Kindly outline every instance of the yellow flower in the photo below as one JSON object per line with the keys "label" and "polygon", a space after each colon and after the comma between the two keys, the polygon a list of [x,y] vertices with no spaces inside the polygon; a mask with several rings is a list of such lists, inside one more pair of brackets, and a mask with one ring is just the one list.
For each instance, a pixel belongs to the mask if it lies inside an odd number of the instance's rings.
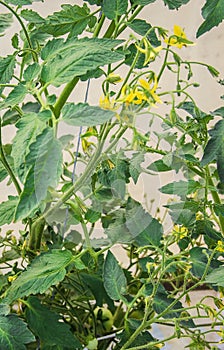
{"label": "yellow flower", "polygon": [[224,242],[219,240],[217,243],[216,250],[220,252],[224,252]]}
{"label": "yellow flower", "polygon": [[179,239],[182,239],[187,236],[188,232],[188,230],[185,226],[179,225],[174,225],[173,230],[172,232],[177,236],[178,236]]}
{"label": "yellow flower", "polygon": [[167,40],[166,38],[165,41],[169,46],[173,46],[179,48],[179,49],[183,47],[184,46],[194,45],[196,44],[189,40],[188,39],[184,31],[180,26],[176,25],[174,25],[174,35],[170,36]]}
{"label": "yellow flower", "polygon": [[152,46],[147,38],[143,38],[142,40],[144,47],[138,46],[140,45],[135,45],[138,51],[144,54],[145,56],[144,66],[148,64],[149,62],[154,60],[158,54],[162,49],[162,46],[154,47]]}
{"label": "yellow flower", "polygon": [[107,97],[109,96],[104,96],[103,98],[101,95],[99,102],[99,106],[104,109],[113,110],[114,110],[115,104],[115,102],[112,98],[111,102],[109,98]]}

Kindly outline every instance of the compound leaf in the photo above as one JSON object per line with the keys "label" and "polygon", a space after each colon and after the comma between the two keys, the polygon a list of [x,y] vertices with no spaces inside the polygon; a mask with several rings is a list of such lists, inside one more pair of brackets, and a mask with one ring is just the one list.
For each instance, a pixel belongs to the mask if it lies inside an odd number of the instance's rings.
{"label": "compound leaf", "polygon": [[213,271],[206,277],[205,282],[213,284],[217,286],[219,286],[224,287],[224,266],[220,266],[219,268]]}
{"label": "compound leaf", "polygon": [[66,273],[66,267],[73,261],[73,257],[71,251],[65,250],[54,249],[38,256],[33,260],[30,266],[28,266],[27,270],[21,273],[16,280],[13,281],[11,285],[7,291],[6,298],[6,302],[11,303],[17,299],[32,294],[44,293],[48,288],[54,285],[63,280]]}
{"label": "compound leaf", "polygon": [[4,33],[5,29],[6,29],[12,24],[13,20],[12,14],[8,13],[3,13],[5,14],[0,14],[0,34]]}
{"label": "compound leaf", "polygon": [[14,55],[9,55],[7,56],[2,58],[1,56],[0,59],[0,80],[1,84],[5,84],[11,81],[14,71],[16,62],[15,57]]}
{"label": "compound leaf", "polygon": [[94,38],[85,38],[79,39],[74,38],[70,39],[65,42],[61,39],[55,39],[48,42],[42,51],[42,57],[45,61],[45,65],[43,67],[41,75],[42,80],[46,83],[50,83],[57,87],[69,81],[75,76],[80,76],[101,66],[115,62],[120,60],[124,57],[122,53],[111,50],[123,41],[118,40]]}

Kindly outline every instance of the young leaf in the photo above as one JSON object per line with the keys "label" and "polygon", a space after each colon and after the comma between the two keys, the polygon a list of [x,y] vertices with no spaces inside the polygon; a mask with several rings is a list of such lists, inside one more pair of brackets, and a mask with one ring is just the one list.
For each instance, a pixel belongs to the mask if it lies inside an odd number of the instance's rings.
{"label": "young leaf", "polygon": [[112,300],[118,300],[123,299],[123,294],[127,293],[126,292],[127,283],[125,275],[123,271],[113,254],[109,251],[108,252],[104,265],[103,274],[104,286],[107,293]]}
{"label": "young leaf", "polygon": [[33,335],[27,327],[27,325],[15,314],[9,314],[11,315],[4,316],[0,316],[0,338],[1,350],[15,350],[13,349],[20,350],[26,350],[26,348],[25,344],[31,343],[31,342],[35,341],[35,337]]}
{"label": "young leaf", "polygon": [[175,182],[165,185],[159,189],[160,191],[161,192],[165,194],[172,194],[181,196],[185,196],[194,192],[198,189],[202,187],[201,186],[199,182],[192,180],[186,181],[180,180],[179,182]]}
{"label": "young leaf", "polygon": [[19,298],[33,294],[43,293],[49,288],[54,285],[63,280],[66,273],[66,268],[73,260],[73,256],[71,252],[67,250],[60,250],[54,249],[46,253],[41,254],[34,259],[31,264],[27,269],[19,275],[17,279],[13,281],[11,285],[8,289],[6,295],[6,300],[9,304]]}
{"label": "young leaf", "polygon": [[42,70],[41,77],[44,82],[53,84],[55,86],[59,86],[70,81],[75,76],[80,76],[85,74],[89,71],[93,70],[97,68],[120,60],[124,57],[122,53],[111,50],[122,42],[119,40],[92,38],[84,38],[80,39],[72,38],[65,42],[60,39],[56,39],[49,41],[43,49],[41,55],[45,62]]}
{"label": "young leaf", "polygon": [[3,13],[5,14],[0,14],[0,34],[4,33],[5,29],[7,29],[13,22],[13,18],[11,13]]}
{"label": "young leaf", "polygon": [[106,17],[112,20],[126,13],[128,6],[128,0],[104,0],[102,10]]}
{"label": "young leaf", "polygon": [[49,186],[56,188],[62,172],[62,150],[61,143],[54,136],[54,131],[50,128],[46,128],[42,133],[30,147],[30,151],[26,158],[26,163],[29,168],[26,178],[23,191],[21,194],[19,202],[16,209],[15,218],[17,221],[29,216],[33,210],[37,209],[41,202],[46,197]]}
{"label": "young leaf", "polygon": [[206,3],[202,9],[202,14],[205,19],[206,20],[202,23],[197,32],[196,37],[198,37],[210,30],[214,27],[217,26],[223,21],[224,17],[224,0],[207,0]]}
{"label": "young leaf", "polygon": [[25,156],[26,157],[30,150],[30,145],[36,141],[37,136],[41,134],[46,127],[46,123],[40,120],[37,113],[30,113],[25,115],[17,122],[16,126],[18,130],[13,140],[12,147],[12,156],[14,159],[14,163],[15,171],[22,180],[26,170]]}
{"label": "young leaf", "polygon": [[1,84],[5,84],[11,81],[14,71],[16,62],[15,57],[14,55],[9,55],[5,57],[4,58],[0,57],[0,80]]}
{"label": "young leaf", "polygon": [[67,33],[72,32],[73,36],[76,36],[82,33],[86,26],[90,22],[91,18],[88,7],[84,3],[83,7],[76,5],[65,4],[67,5],[62,5],[62,9],[60,12],[56,12],[46,18],[46,23],[38,29],[41,31],[43,31],[56,37],[63,35]]}
{"label": "young leaf", "polygon": [[18,201],[18,197],[10,196],[9,196],[7,201],[0,203],[0,226],[7,224],[10,224],[13,220],[15,211]]}
{"label": "young leaf", "polygon": [[68,124],[75,126],[93,126],[103,124],[111,119],[116,115],[113,111],[103,109],[99,107],[95,106],[90,106],[86,103],[79,103],[76,105],[73,103],[68,103],[63,107],[62,112],[62,120]]}
{"label": "young leaf", "polygon": [[165,5],[169,5],[168,6],[170,10],[176,9],[176,10],[183,5],[188,3],[191,0],[163,0]]}
{"label": "young leaf", "polygon": [[26,302],[27,307],[25,313],[27,322],[29,327],[32,331],[41,341],[42,346],[48,347],[53,346],[56,348],[61,347],[63,350],[65,347],[73,349],[82,349],[80,342],[75,338],[69,328],[69,326],[60,320],[60,316],[55,313],[50,311],[47,307],[43,306],[37,298],[31,295]]}

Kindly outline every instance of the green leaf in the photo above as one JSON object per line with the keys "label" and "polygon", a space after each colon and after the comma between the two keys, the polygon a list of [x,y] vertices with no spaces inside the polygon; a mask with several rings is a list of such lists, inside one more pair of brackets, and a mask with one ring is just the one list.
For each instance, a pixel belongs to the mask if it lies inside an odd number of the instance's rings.
{"label": "green leaf", "polygon": [[128,0],[104,0],[102,9],[106,17],[112,20],[126,13],[128,6]]}
{"label": "green leaf", "polygon": [[[194,275],[199,278],[201,278],[207,266],[208,258],[209,254],[210,256],[210,252],[208,249],[200,247],[195,247],[190,250],[190,259],[192,263],[192,267],[191,270],[193,274]],[[214,259],[213,259],[208,269],[208,273],[212,272],[212,270],[220,266],[220,262]]]}
{"label": "green leaf", "polygon": [[175,9],[179,9],[179,7],[180,7],[185,4],[186,4],[191,0],[163,0],[165,5],[168,5],[168,8],[172,10]]}
{"label": "green leaf", "polygon": [[31,342],[35,341],[35,337],[33,335],[27,327],[27,326],[18,316],[14,314],[9,314],[11,315],[4,316],[0,316],[0,338],[1,350],[26,350],[26,348],[25,344],[31,343]]}
{"label": "green leaf", "polygon": [[27,21],[36,25],[40,25],[45,23],[45,19],[41,17],[38,13],[30,9],[24,9],[23,11],[22,9],[20,16],[21,14],[21,17],[25,19]]}
{"label": "green leaf", "polygon": [[165,194],[172,194],[181,196],[185,196],[194,192],[200,188],[201,188],[201,184],[199,182],[192,180],[186,181],[180,180],[180,181],[167,184],[168,185],[165,185],[159,189],[160,191],[161,192]]}
{"label": "green leaf", "polygon": [[210,135],[211,137],[207,144],[205,148],[203,157],[201,161],[201,166],[204,166],[211,162],[215,160],[217,161],[217,166],[218,174],[222,183],[224,182],[223,164],[224,160],[224,120],[220,120],[215,124],[214,128],[210,131]]}
{"label": "green leaf", "polygon": [[0,14],[0,34],[4,33],[5,29],[7,29],[13,22],[13,18],[11,13],[3,13],[5,14]]}
{"label": "green leaf", "polygon": [[123,271],[113,254],[112,254],[109,250],[104,264],[103,275],[104,286],[107,293],[112,300],[118,300],[123,299],[123,294],[127,293],[126,292],[127,283],[125,275]]}
{"label": "green leaf", "polygon": [[28,66],[24,72],[23,77],[26,82],[29,82],[34,80],[39,74],[41,70],[41,68],[39,64],[35,62],[35,63],[32,64]]}
{"label": "green leaf", "polygon": [[140,175],[142,171],[141,164],[142,163],[144,162],[144,153],[135,153],[130,161],[129,170],[131,176],[135,184],[136,184]]}
{"label": "green leaf", "polygon": [[91,20],[90,12],[85,3],[83,7],[76,5],[65,4],[67,5],[62,5],[62,9],[60,12],[56,12],[46,18],[46,23],[38,29],[41,31],[43,31],[56,37],[63,35],[72,31],[72,35],[75,36],[81,34]]}
{"label": "green leaf", "polygon": [[42,346],[55,346],[55,348],[61,347],[62,350],[67,347],[73,349],[82,349],[80,342],[75,338],[69,328],[69,325],[65,324],[56,313],[52,312],[46,307],[41,304],[37,297],[31,296],[26,302],[26,309],[25,314],[27,322],[29,327],[36,336],[40,339]]}
{"label": "green leaf", "polygon": [[171,171],[172,169],[172,168],[164,163],[162,159],[160,160],[158,160],[150,164],[147,168],[149,170],[156,172],[162,172]]}
{"label": "green leaf", "polygon": [[28,92],[26,87],[22,84],[20,83],[11,91],[4,101],[0,103],[0,108],[4,109],[9,107],[13,107],[23,101],[25,97]]}
{"label": "green leaf", "polygon": [[152,26],[144,20],[140,19],[136,19],[134,20],[128,24],[129,29],[130,28],[138,34],[140,35],[145,36],[148,31],[152,28]]}
{"label": "green leaf", "polygon": [[41,56],[45,60],[45,64],[43,67],[41,75],[42,80],[46,83],[50,83],[56,86],[66,83],[71,80],[75,76],[81,76],[92,70],[104,65],[119,61],[124,57],[123,54],[112,50],[115,47],[123,41],[118,40],[94,38],[86,38],[88,37],[80,39],[73,38],[65,42],[61,39],[56,39],[49,41],[43,49]]}
{"label": "green leaf", "polygon": [[16,62],[15,57],[14,55],[9,55],[5,57],[4,58],[0,57],[0,83],[3,84],[10,82],[14,73],[15,66]]}
{"label": "green leaf", "polygon": [[1,303],[0,306],[0,315],[4,315],[5,316],[9,314],[10,312],[10,308],[8,304]]}
{"label": "green leaf", "polygon": [[5,2],[6,3],[18,6],[29,5],[30,5],[34,2],[38,2],[43,0],[4,0]]}
{"label": "green leaf", "polygon": [[6,168],[4,167],[2,162],[1,161],[0,159],[0,182],[1,182],[8,176],[8,172],[4,169]]}
{"label": "green leaf", "polygon": [[143,6],[147,5],[156,1],[157,0],[133,0],[133,2],[132,0],[133,4],[138,5],[142,5]]}
{"label": "green leaf", "polygon": [[27,174],[23,191],[20,196],[20,198],[15,215],[15,220],[20,220],[27,217],[40,205],[41,201],[45,199],[49,186],[56,188],[62,172],[62,149],[60,141],[55,138],[53,129],[47,127],[36,139],[36,140],[30,147],[30,151],[26,158],[26,164],[30,168]]}
{"label": "green leaf", "polygon": [[0,203],[0,226],[7,224],[10,224],[13,220],[15,211],[18,201],[18,197],[10,196],[9,196],[7,201]]}
{"label": "green leaf", "polygon": [[220,266],[219,268],[213,271],[209,274],[208,275],[205,280],[206,283],[210,283],[216,286],[224,287],[224,266]]}
{"label": "green leaf", "polygon": [[8,289],[5,298],[8,303],[11,303],[17,299],[32,294],[44,293],[47,289],[54,285],[63,280],[66,273],[66,267],[73,261],[73,257],[71,252],[67,250],[60,250],[54,249],[50,251],[37,256],[27,268],[27,270],[21,273],[16,280],[13,281],[11,285]]}
{"label": "green leaf", "polygon": [[111,119],[115,116],[114,112],[109,110],[105,110],[97,106],[90,106],[86,103],[80,103],[76,104],[72,103],[68,103],[63,107],[62,112],[62,119],[60,119],[68,124],[75,126],[93,126],[103,124]]}
{"label": "green leaf", "polygon": [[14,159],[14,164],[15,170],[19,177],[23,179],[26,169],[27,165],[26,164],[25,159],[27,155],[30,151],[30,145],[36,141],[37,136],[41,134],[46,127],[46,123],[43,122],[36,113],[25,114],[17,123],[16,126],[18,130],[13,140],[12,145],[12,156]]}
{"label": "green leaf", "polygon": [[157,219],[153,218],[152,219],[149,225],[135,238],[134,242],[137,246],[142,247],[150,245],[157,246],[157,248],[160,244],[161,239],[163,234],[163,228],[161,224]]}
{"label": "green leaf", "polygon": [[224,0],[207,0],[206,3],[202,9],[202,14],[205,19],[205,20],[201,25],[198,30],[196,36],[198,37],[210,30],[214,27],[217,26],[223,21],[224,17]]}

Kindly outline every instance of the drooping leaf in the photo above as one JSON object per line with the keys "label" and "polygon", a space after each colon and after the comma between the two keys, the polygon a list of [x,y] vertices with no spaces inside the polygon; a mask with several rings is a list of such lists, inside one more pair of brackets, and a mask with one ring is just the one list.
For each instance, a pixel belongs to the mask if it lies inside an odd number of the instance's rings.
{"label": "drooping leaf", "polygon": [[142,163],[144,162],[144,154],[142,153],[135,153],[130,161],[129,171],[132,178],[135,184],[136,184],[140,175],[142,171],[141,164]]}
{"label": "drooping leaf", "polygon": [[217,26],[223,21],[224,17],[224,0],[207,0],[203,8],[202,9],[202,14],[205,20],[201,25],[198,30],[196,36],[198,37],[210,30],[214,27]]}
{"label": "drooping leaf", "polygon": [[27,326],[18,316],[14,314],[9,314],[11,315],[4,316],[0,316],[0,338],[1,350],[26,350],[26,348],[25,344],[32,343],[35,339],[35,338],[28,328],[27,327]]}
{"label": "drooping leaf", "polygon": [[76,349],[82,349],[80,342],[74,336],[70,330],[68,325],[60,320],[60,316],[55,313],[51,311],[40,303],[39,299],[31,295],[26,302],[26,309],[25,313],[27,322],[29,327],[32,331],[41,341],[42,346],[55,346],[55,348],[61,347],[61,349],[67,348]]}
{"label": "drooping leaf", "polygon": [[72,262],[73,258],[72,253],[67,250],[60,250],[54,249],[46,253],[41,254],[32,261],[31,265],[27,267],[27,270],[21,273],[16,280],[14,280],[9,288],[8,288],[6,296],[6,300],[9,304],[19,298],[33,294],[44,293],[47,289],[61,281],[62,281],[66,273],[66,267]]}
{"label": "drooping leaf", "polygon": [[182,5],[186,4],[191,0],[163,0],[165,5],[167,5],[171,10],[176,9],[176,10],[180,8]]}
{"label": "drooping leaf", "polygon": [[0,80],[1,84],[5,84],[11,81],[14,71],[16,62],[15,57],[14,55],[9,55],[5,57],[4,58],[0,57]]}
{"label": "drooping leaf", "polygon": [[26,168],[25,159],[30,150],[30,145],[36,140],[37,136],[41,134],[46,127],[46,124],[39,118],[38,114],[34,113],[25,114],[17,123],[16,126],[18,130],[13,140],[12,145],[12,156],[14,159],[14,165],[16,172],[21,179],[23,178]]}
{"label": "drooping leaf", "polygon": [[126,13],[128,6],[128,0],[104,0],[102,9],[106,17],[112,20]]}
{"label": "drooping leaf", "polygon": [[121,60],[124,56],[121,52],[111,51],[122,41],[118,40],[94,38],[85,38],[79,39],[73,38],[65,42],[61,39],[56,39],[49,41],[43,49],[41,56],[45,60],[45,64],[43,67],[41,75],[42,80],[46,83],[50,83],[56,86],[58,86],[71,80],[75,76],[80,76],[85,74],[89,71],[93,70],[101,66]]}
{"label": "drooping leaf", "polygon": [[113,254],[112,254],[109,250],[104,264],[103,275],[104,286],[107,293],[112,300],[118,300],[123,299],[123,295],[126,293],[127,281],[124,273]]}
{"label": "drooping leaf", "polygon": [[210,283],[216,286],[224,287],[224,266],[221,266],[217,269],[216,269],[210,273],[208,275],[205,280],[206,283]]}
{"label": "drooping leaf", "polygon": [[15,217],[17,221],[29,216],[33,210],[37,209],[41,202],[46,197],[49,186],[56,188],[62,172],[62,147],[60,141],[55,138],[53,129],[47,127],[36,139],[36,140],[30,147],[30,151],[25,160],[29,170],[26,177],[23,192],[21,193],[19,202],[16,210]]}
{"label": "drooping leaf", "polygon": [[6,29],[12,24],[13,20],[12,14],[10,13],[3,13],[5,14],[0,14],[0,34],[4,33],[5,29]]}
{"label": "drooping leaf", "polygon": [[12,107],[22,102],[24,102],[23,101],[25,97],[28,92],[26,87],[21,83],[18,84],[18,85],[13,88],[13,89],[8,95],[4,101],[0,103],[0,108],[4,109],[5,108]]}
{"label": "drooping leaf", "polygon": [[201,184],[199,182],[192,180],[186,181],[180,180],[180,181],[167,184],[168,185],[165,185],[159,189],[160,191],[161,192],[165,194],[172,194],[181,196],[185,196],[194,192],[200,188],[201,188]]}
{"label": "drooping leaf", "polygon": [[38,29],[41,31],[43,31],[57,37],[65,34],[71,32],[74,37],[82,33],[85,28],[90,21],[92,17],[90,15],[89,10],[85,3],[83,7],[76,5],[65,4],[67,5],[62,5],[62,10],[54,13],[46,18],[46,23]]}
{"label": "drooping leaf", "polygon": [[13,220],[15,211],[18,201],[18,197],[10,196],[8,197],[8,201],[2,202],[0,204],[0,226],[7,224],[10,224]]}
{"label": "drooping leaf", "polygon": [[68,124],[75,126],[93,126],[103,124],[111,119],[115,116],[114,112],[109,110],[105,110],[97,106],[91,106],[86,103],[80,103],[76,104],[72,103],[66,103],[62,110],[62,120]]}
{"label": "drooping leaf", "polygon": [[205,148],[203,157],[201,161],[201,165],[204,166],[211,162],[215,160],[217,161],[217,166],[218,174],[220,178],[221,182],[224,182],[223,166],[224,156],[224,120],[220,120],[215,124],[214,128],[210,131],[210,135],[211,137],[208,142]]}

